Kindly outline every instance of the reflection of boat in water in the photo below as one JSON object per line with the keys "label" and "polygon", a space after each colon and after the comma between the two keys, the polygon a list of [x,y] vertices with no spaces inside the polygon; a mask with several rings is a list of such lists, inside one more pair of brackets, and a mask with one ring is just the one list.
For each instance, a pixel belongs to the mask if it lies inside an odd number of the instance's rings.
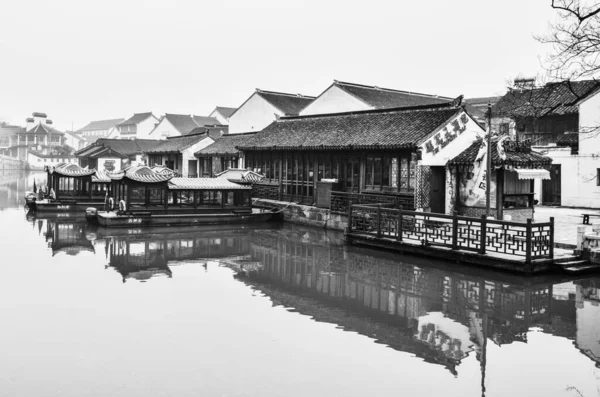
{"label": "reflection of boat in water", "polygon": [[[85,220],[80,219],[79,222],[77,220],[62,218],[46,219],[46,230],[44,234],[49,247],[52,251],[53,256],[59,253],[63,253],[74,256],[84,252],[95,252],[93,241],[97,240],[96,239],[95,227],[90,227]],[[41,223],[42,219],[36,217],[38,221]]]}
{"label": "reflection of boat in water", "polygon": [[251,200],[251,186],[234,183],[224,178],[182,178],[174,177],[173,173],[158,172],[146,166],[130,167],[121,172],[110,174],[111,182],[110,190],[115,196],[115,201],[119,203],[119,211],[98,211],[90,210],[87,215],[89,219],[105,227],[158,226],[214,225],[265,222],[281,218],[281,211],[253,208]]}
{"label": "reflection of boat in water", "polygon": [[[122,275],[124,281],[131,278],[139,280],[145,280],[162,275],[173,277],[169,266],[192,262],[205,264],[210,261],[217,261],[221,263],[242,264],[250,262],[250,243],[251,235],[257,228],[220,225],[222,226],[198,227],[111,228],[98,227],[97,232],[98,239],[105,241],[109,265]],[[260,230],[267,230],[274,227],[267,225],[261,225]]]}

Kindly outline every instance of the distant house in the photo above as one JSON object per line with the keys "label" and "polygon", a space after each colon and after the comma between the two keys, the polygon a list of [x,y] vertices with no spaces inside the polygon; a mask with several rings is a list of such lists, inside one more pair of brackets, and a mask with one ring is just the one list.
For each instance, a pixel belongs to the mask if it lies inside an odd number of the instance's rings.
{"label": "distant house", "polygon": [[108,137],[114,139],[149,139],[150,133],[155,127],[156,124],[159,120],[150,112],[145,113],[137,113],[128,119],[118,124],[115,129]]}
{"label": "distant house", "polygon": [[536,183],[535,192],[539,201],[546,204],[594,208],[600,208],[600,82],[593,80],[581,80],[546,84],[538,88],[530,84],[512,89],[498,101],[492,110],[494,128],[499,132],[514,136],[519,140],[529,140],[535,149],[553,160],[550,170],[551,179]]}
{"label": "distant house", "polygon": [[454,98],[398,90],[338,81],[334,79],[334,82],[313,101],[300,111],[299,115],[329,114],[342,112],[416,106],[438,104],[451,102]]}
{"label": "distant house", "polygon": [[4,126],[0,126],[0,154],[10,156],[9,149],[12,145],[12,142],[16,141],[18,132],[22,132],[25,130],[23,127],[10,125],[6,125]]}
{"label": "distant house", "polygon": [[145,151],[150,166],[163,165],[184,177],[198,177],[198,159],[194,157],[194,153],[215,142],[207,133],[200,133],[168,138],[162,141],[154,147]]}
{"label": "distant house", "polygon": [[116,126],[125,120],[122,118],[117,119],[113,119],[101,120],[93,121],[88,124],[82,128],[76,131],[77,134],[84,138],[87,144],[90,144],[94,142],[98,139],[107,137],[116,132]]}
{"label": "distant house", "polygon": [[52,154],[45,154],[32,149],[29,149],[27,156],[27,161],[29,164],[31,169],[37,170],[41,170],[48,166],[55,166],[61,163],[77,163],[77,157],[73,154],[62,154],[62,155],[54,153]]}
{"label": "distant house", "polygon": [[75,132],[69,131],[65,131],[65,144],[72,148],[75,151],[80,149],[88,145],[87,141],[80,135],[76,134]]}
{"label": "distant house", "polygon": [[64,146],[65,142],[64,132],[55,129],[51,120],[48,119],[45,113],[34,112],[31,118],[26,118],[26,127],[16,131],[14,135],[11,136],[9,146],[6,150],[9,156],[17,158],[26,161],[28,160],[28,151],[33,150],[40,154],[49,155],[54,153],[65,154]]}
{"label": "distant house", "polygon": [[255,133],[245,133],[241,134],[231,134],[216,138],[214,143],[196,152],[194,155],[200,159],[199,168],[200,177],[213,177],[220,173],[229,169],[244,168],[243,156],[237,148],[237,146],[249,146],[248,142],[257,134]]}
{"label": "distant house", "polygon": [[169,137],[181,136],[190,134],[195,128],[202,127],[209,125],[218,125],[219,121],[215,118],[211,117],[198,116],[192,115],[172,114],[166,113],[159,121],[149,135],[151,139],[165,139]]}
{"label": "distant house", "polygon": [[480,125],[485,126],[487,125],[487,114],[488,104],[495,105],[502,96],[494,96],[492,97],[480,97],[465,99],[464,104],[466,108],[469,113]]}
{"label": "distant house", "polygon": [[118,171],[129,165],[145,165],[147,162],[143,153],[156,146],[161,142],[156,140],[126,139],[115,139],[101,138],[92,144],[74,153],[79,161],[79,165],[83,167],[95,168],[101,171]]}
{"label": "distant house", "polygon": [[248,132],[255,132],[261,130],[278,118],[282,116],[291,116],[298,115],[300,111],[315,99],[315,97],[298,94],[291,94],[268,91],[257,89],[243,104],[232,113],[229,119],[229,133],[234,134]]}
{"label": "distant house", "polygon": [[236,111],[236,108],[224,107],[218,106],[209,114],[209,118],[210,117],[216,118],[221,125],[228,125],[230,116]]}

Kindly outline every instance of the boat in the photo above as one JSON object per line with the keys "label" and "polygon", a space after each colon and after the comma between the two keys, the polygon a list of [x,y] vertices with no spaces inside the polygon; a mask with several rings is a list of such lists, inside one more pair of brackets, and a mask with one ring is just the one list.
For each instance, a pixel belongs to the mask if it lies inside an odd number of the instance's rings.
{"label": "boat", "polygon": [[37,199],[37,194],[31,191],[26,191],[25,194],[24,198],[27,206],[31,207],[34,206]]}
{"label": "boat", "polygon": [[100,172],[95,169],[83,168],[76,164],[72,163],[60,163],[55,166],[48,166],[44,168],[47,173],[47,184],[49,191],[44,199],[35,199],[26,201],[29,207],[37,212],[43,213],[47,212],[54,213],[85,213],[86,209],[92,207],[99,209],[104,209],[107,204],[107,198],[110,194],[109,190],[111,181],[106,172]]}
{"label": "boat", "polygon": [[156,170],[146,166],[133,166],[119,172],[109,174],[111,181],[110,191],[114,193],[113,201],[118,203],[118,209],[106,211],[99,211],[95,208],[90,208],[85,214],[90,222],[96,222],[102,227],[165,226],[223,225],[230,224],[267,222],[281,219],[282,213],[278,209],[253,208],[251,198],[251,186],[238,184],[223,178],[189,178],[175,177],[174,173]]}

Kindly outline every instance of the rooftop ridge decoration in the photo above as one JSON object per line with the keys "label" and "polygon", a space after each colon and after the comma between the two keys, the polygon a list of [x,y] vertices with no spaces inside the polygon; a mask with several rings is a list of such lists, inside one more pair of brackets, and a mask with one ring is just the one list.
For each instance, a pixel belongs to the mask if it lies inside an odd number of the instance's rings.
{"label": "rooftop ridge decoration", "polygon": [[416,92],[386,88],[375,86],[371,86],[362,84],[347,82],[336,80],[334,80],[334,85],[345,85],[357,87],[361,88],[372,89],[380,91],[383,91],[399,93],[412,95],[416,95],[431,98],[445,99],[452,100],[452,98],[439,95],[428,94]]}
{"label": "rooftop ridge decoration", "polygon": [[316,97],[297,93],[297,94],[279,92],[275,91],[263,90],[259,88],[255,88],[256,92],[260,94],[260,93],[278,95],[288,96],[296,98],[301,98],[316,99]]}

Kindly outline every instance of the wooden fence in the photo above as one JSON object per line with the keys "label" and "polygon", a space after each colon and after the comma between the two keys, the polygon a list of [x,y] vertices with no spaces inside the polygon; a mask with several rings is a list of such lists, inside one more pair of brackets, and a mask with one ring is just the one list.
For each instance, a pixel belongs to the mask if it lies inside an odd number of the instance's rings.
{"label": "wooden fence", "polygon": [[524,259],[526,264],[538,259],[554,259],[554,218],[550,218],[550,222],[533,224],[530,218],[526,223],[511,222],[481,218],[429,213],[387,208],[380,205],[352,205],[348,208],[348,233],[357,233],[402,241],[417,243],[427,246],[439,246],[457,250],[473,251],[481,254],[492,253],[508,255],[512,259]]}

